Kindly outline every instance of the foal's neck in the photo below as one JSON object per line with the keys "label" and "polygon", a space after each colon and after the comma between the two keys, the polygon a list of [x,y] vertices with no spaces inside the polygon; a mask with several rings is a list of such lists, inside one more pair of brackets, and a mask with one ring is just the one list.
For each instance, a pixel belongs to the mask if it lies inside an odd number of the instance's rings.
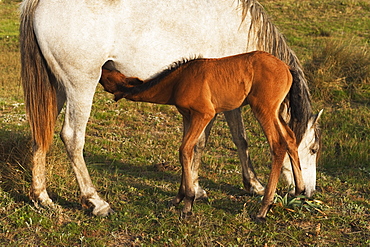
{"label": "foal's neck", "polygon": [[[149,87],[143,91],[136,93],[130,94],[125,96],[125,98],[134,101],[147,102],[151,103],[164,104],[172,105],[173,103],[172,97],[173,93],[174,84],[175,84],[172,79],[171,81],[171,76],[169,76],[164,78],[158,82],[155,82],[156,78],[145,81],[143,84],[134,87]],[[154,84],[153,86],[149,84]]]}

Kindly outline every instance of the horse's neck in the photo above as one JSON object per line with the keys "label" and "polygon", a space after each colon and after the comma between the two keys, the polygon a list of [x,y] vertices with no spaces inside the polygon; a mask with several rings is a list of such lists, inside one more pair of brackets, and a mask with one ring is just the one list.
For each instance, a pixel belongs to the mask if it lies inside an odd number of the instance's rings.
{"label": "horse's neck", "polygon": [[[172,99],[174,85],[173,80],[167,77],[162,80],[154,85],[145,90],[141,92],[125,96],[125,98],[130,99],[128,100],[136,101],[153,103],[162,104],[169,104],[169,105],[173,104]],[[154,80],[150,80],[144,83],[145,84],[152,83],[153,81]],[[143,85],[139,85],[138,87],[145,86]]]}

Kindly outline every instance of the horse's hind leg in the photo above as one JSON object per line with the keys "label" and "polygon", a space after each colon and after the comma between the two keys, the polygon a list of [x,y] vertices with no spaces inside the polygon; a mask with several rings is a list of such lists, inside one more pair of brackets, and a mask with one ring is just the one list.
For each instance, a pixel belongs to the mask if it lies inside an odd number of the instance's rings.
{"label": "horse's hind leg", "polygon": [[[32,176],[32,183],[30,195],[36,206],[39,204],[45,207],[54,208],[56,207],[50,198],[47,191],[46,174],[46,155],[49,147],[39,145],[35,139],[33,145]],[[63,94],[59,94],[58,87],[55,87],[57,102],[57,112],[59,113],[61,108],[60,105],[63,105],[65,97],[63,97]],[[56,80],[51,74],[49,78],[51,85],[56,85]],[[55,119],[49,118],[47,121],[51,122],[54,127]],[[43,127],[38,129],[40,132],[44,131]],[[50,139],[51,143],[52,136],[51,134]],[[51,112],[55,109],[50,109]],[[38,116],[41,117],[47,117],[45,116]]]}
{"label": "horse's hind leg", "polygon": [[46,157],[47,149],[41,147],[35,142],[33,145],[33,158],[32,165],[33,163],[32,172],[32,184],[30,193],[31,197],[35,204],[39,203],[43,206],[48,207],[55,207],[47,192],[46,187],[46,168],[45,170],[46,164]]}
{"label": "horse's hind leg", "polygon": [[264,193],[264,188],[261,184],[257,177],[251,162],[248,150],[248,143],[246,137],[245,129],[243,121],[241,114],[241,108],[236,109],[231,111],[224,112],[225,117],[230,129],[232,136],[233,141],[237,148],[240,161],[241,161],[242,173],[243,183],[245,188],[247,192],[251,193],[255,193],[261,195]]}
{"label": "horse's hind leg", "polygon": [[[68,154],[71,160],[73,169],[75,173],[81,192],[82,203],[88,206],[93,205],[93,214],[98,215],[105,216],[111,212],[112,212],[108,203],[101,199],[93,185],[83,157],[83,150],[85,138],[85,133],[86,127],[90,113],[96,84],[92,85],[87,82],[82,80],[80,83],[79,87],[70,88],[66,93],[66,110],[64,124],[61,133],[61,137],[65,145]],[[79,85],[75,80],[74,85]],[[80,76],[84,79],[83,75]]]}

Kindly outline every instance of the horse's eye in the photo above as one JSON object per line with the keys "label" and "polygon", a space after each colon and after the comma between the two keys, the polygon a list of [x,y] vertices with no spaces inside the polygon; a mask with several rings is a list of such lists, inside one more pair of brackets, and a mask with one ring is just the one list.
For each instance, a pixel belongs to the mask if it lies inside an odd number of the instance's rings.
{"label": "horse's eye", "polygon": [[318,151],[318,147],[315,146],[315,147],[310,148],[310,153],[313,155],[317,153]]}

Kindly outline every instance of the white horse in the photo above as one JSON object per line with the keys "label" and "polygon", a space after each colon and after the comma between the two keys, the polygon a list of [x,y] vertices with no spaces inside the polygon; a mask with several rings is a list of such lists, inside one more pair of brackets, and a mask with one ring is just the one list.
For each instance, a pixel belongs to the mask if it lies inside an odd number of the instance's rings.
{"label": "white horse", "polygon": [[[296,135],[306,195],[310,196],[315,188],[317,151],[319,147],[319,139],[316,124],[320,114],[312,115],[309,92],[301,67],[295,54],[289,49],[281,35],[268,19],[259,3],[252,0],[179,0],[175,1],[157,0],[67,0],[24,0],[21,6],[21,21],[20,34],[22,69],[22,79],[25,96],[25,102],[33,139],[33,159],[31,197],[35,202],[45,206],[54,206],[46,190],[45,165],[46,153],[52,140],[55,122],[62,107],[66,105],[65,118],[61,134],[81,191],[82,203],[93,207],[93,214],[105,216],[112,211],[108,203],[99,196],[91,181],[83,156],[86,125],[90,114],[93,98],[103,67],[120,70],[124,75],[146,78],[181,58],[200,54],[204,57],[221,57],[259,49],[272,53],[298,71],[300,78],[300,90],[290,97],[298,97],[307,111],[298,119],[290,119],[289,98],[285,100],[281,108],[281,114],[289,123]],[[263,194],[265,189],[258,180],[249,158],[247,142],[240,109],[225,113],[241,162],[244,186],[248,192]],[[197,145],[192,174],[197,198],[207,195],[198,182],[198,169],[200,161],[200,154],[204,147],[212,124],[210,124]],[[283,170],[283,175],[289,184],[294,184],[290,161],[286,157]],[[264,218],[266,214],[260,212],[259,217]]]}

